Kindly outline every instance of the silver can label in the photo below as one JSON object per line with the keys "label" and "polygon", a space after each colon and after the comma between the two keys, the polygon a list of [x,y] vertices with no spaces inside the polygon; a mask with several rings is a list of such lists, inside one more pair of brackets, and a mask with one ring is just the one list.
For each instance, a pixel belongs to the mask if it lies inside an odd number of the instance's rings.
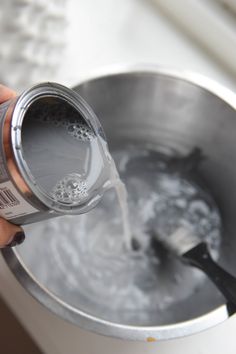
{"label": "silver can label", "polygon": [[0,183],[0,216],[4,217],[4,218],[9,220],[30,214],[38,212],[39,211],[35,208],[24,199],[17,190],[11,181],[6,181],[8,182],[4,182]]}
{"label": "silver can label", "polygon": [[[23,198],[11,180],[7,171],[6,166],[5,158],[2,145],[1,143],[0,154],[0,216],[8,220],[14,219],[19,217],[38,212],[39,210],[35,208]],[[1,131],[3,135],[3,127],[6,113],[9,106],[9,102],[6,102],[0,106],[0,121]],[[1,137],[3,141],[3,136]]]}

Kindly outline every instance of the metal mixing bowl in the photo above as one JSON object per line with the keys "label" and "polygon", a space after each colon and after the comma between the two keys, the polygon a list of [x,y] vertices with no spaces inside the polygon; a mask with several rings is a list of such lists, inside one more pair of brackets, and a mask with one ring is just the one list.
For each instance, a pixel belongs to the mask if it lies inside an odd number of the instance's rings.
{"label": "metal mixing bowl", "polygon": [[[150,144],[167,152],[176,151],[184,156],[196,147],[201,148],[207,158],[202,163],[199,171],[220,209],[223,221],[224,231],[219,263],[234,274],[236,274],[236,239],[235,235],[236,223],[235,213],[236,205],[236,145],[235,141],[236,131],[236,97],[232,92],[203,77],[193,74],[179,73],[151,67],[147,68],[128,68],[99,75],[84,82],[75,88],[92,107],[103,125],[110,147],[123,146],[126,142]],[[76,306],[71,300],[71,289],[64,284],[64,275],[59,272],[57,266],[56,253],[48,247],[47,240],[58,237],[50,234],[42,235],[40,224],[36,224],[29,229],[31,234],[23,245],[13,250],[7,249],[2,252],[6,261],[21,284],[40,302],[50,310],[67,320],[86,329],[102,334],[126,339],[143,340],[166,339],[180,337],[206,329],[227,319],[231,314],[217,290],[209,281],[204,282],[199,290],[189,298],[173,307],[168,313],[164,322],[159,320],[158,312],[153,311],[144,323],[138,320],[134,323],[130,320],[133,315],[130,311],[124,318],[121,311],[115,321],[111,308],[99,310],[99,300],[95,307],[83,295],[79,296]],[[43,283],[42,272],[50,274],[55,280],[51,283]],[[70,244],[70,235],[65,235],[68,248]],[[70,263],[66,269],[70,276]],[[75,289],[80,295],[80,289]]]}

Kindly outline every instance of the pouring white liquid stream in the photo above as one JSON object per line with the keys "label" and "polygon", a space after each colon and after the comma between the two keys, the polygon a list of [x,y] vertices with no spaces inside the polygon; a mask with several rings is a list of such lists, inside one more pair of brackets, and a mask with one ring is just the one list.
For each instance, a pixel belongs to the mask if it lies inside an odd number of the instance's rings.
{"label": "pouring white liquid stream", "polygon": [[111,167],[110,172],[111,170],[110,180],[111,186],[114,187],[118,201],[120,208],[123,227],[123,231],[124,245],[127,251],[131,249],[131,237],[132,239],[129,217],[128,201],[128,197],[127,190],[124,183],[121,181],[117,168],[113,159],[111,157]]}

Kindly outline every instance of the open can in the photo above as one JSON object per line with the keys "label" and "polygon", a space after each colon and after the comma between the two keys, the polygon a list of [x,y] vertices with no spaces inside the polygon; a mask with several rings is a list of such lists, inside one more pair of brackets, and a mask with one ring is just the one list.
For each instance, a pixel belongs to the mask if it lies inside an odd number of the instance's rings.
{"label": "open can", "polygon": [[[0,147],[0,215],[16,224],[26,224],[65,214],[78,214],[86,212],[95,206],[102,196],[109,183],[108,170],[105,166],[110,163],[110,157],[102,128],[97,118],[92,110],[88,105],[76,92],[56,83],[42,83],[27,90],[21,95],[6,102],[0,106],[0,125],[2,140]],[[67,177],[63,180],[64,172],[68,172]],[[61,190],[66,186],[67,192]]]}

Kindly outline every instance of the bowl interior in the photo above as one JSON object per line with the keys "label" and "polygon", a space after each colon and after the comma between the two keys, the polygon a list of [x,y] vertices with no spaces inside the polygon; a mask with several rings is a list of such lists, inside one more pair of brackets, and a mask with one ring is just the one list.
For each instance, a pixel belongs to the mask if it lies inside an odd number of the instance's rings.
{"label": "bowl interior", "polygon": [[[223,222],[222,239],[219,262],[231,272],[236,274],[236,239],[235,235],[236,179],[236,146],[235,142],[236,116],[234,109],[220,98],[203,88],[187,81],[166,75],[145,72],[113,75],[92,80],[78,86],[76,90],[90,105],[98,117],[105,131],[111,151],[116,151],[130,144],[140,149],[148,144],[154,149],[169,155],[185,156],[195,149],[200,149],[205,157],[198,169],[198,178],[207,187],[219,208]],[[78,282],[76,276],[78,247],[81,247],[79,240],[79,230],[83,217],[75,216],[79,224],[74,226],[74,235],[71,234],[70,224],[72,219],[68,217],[57,218],[57,226],[51,227],[50,220],[25,227],[28,236],[27,242],[17,249],[17,255],[39,282],[46,288],[74,308],[99,318],[122,324],[155,326],[173,324],[192,319],[208,313],[223,304],[224,300],[211,282],[204,278],[199,287],[191,295],[172,303],[170,307],[146,309],[138,309],[135,305],[135,299],[131,299],[129,308],[123,307],[121,303],[114,307],[111,301],[102,301],[99,290],[95,301],[85,293],[83,283]],[[63,229],[63,238],[56,232]],[[187,281],[182,287],[190,286]]]}

